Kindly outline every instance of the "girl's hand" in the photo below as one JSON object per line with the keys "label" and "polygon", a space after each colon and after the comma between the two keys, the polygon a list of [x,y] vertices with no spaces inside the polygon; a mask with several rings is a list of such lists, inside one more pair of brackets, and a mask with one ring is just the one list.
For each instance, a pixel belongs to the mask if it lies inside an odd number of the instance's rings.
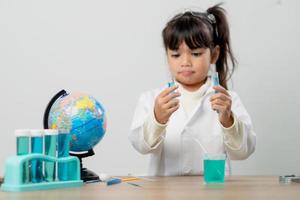
{"label": "girl's hand", "polygon": [[212,88],[219,92],[213,95],[212,96],[210,100],[211,102],[212,109],[218,111],[219,115],[219,119],[222,125],[227,128],[233,125],[233,117],[231,109],[232,101],[231,102],[231,97],[227,91],[226,89],[221,86],[216,86]]}
{"label": "girl's hand", "polygon": [[158,122],[162,124],[166,124],[170,117],[179,107],[179,100],[175,98],[180,96],[180,93],[174,91],[179,87],[177,86],[173,86],[164,90],[157,96],[155,100],[154,113],[155,117],[157,121]]}

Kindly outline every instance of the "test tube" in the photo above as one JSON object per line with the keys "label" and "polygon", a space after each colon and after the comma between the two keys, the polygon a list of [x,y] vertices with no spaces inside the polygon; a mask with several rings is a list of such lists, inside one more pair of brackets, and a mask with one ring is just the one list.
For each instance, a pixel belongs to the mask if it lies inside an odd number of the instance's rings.
{"label": "test tube", "polygon": [[[34,153],[38,153],[42,154],[43,152],[43,136],[44,131],[42,130],[32,130],[30,131],[31,137],[31,152]],[[42,182],[43,180],[43,165],[42,161],[38,160],[32,160],[31,163],[31,181],[34,183]]]}
{"label": "test tube", "polygon": [[219,77],[218,72],[214,72],[212,75],[212,86],[219,86]]}
{"label": "test tube", "polygon": [[[16,142],[16,153],[18,156],[21,155],[25,155],[29,153],[29,144],[30,134],[30,130],[15,130]],[[30,179],[29,174],[29,163],[27,160],[22,167],[23,168],[22,181],[24,183],[28,183]]]}
{"label": "test tube", "polygon": [[172,81],[168,82],[168,87],[171,87],[175,85],[175,79],[172,75],[170,79]]}
{"label": "test tube", "polygon": [[[58,132],[58,158],[67,157],[69,156],[70,142],[70,135],[69,130],[64,129],[60,129]],[[58,178],[60,181],[64,181],[68,180],[68,165],[65,163],[58,163]]]}
{"label": "test tube", "polygon": [[[216,71],[212,73],[212,79],[211,77],[212,81],[211,79],[212,83],[213,88],[215,86],[219,86],[220,85],[219,81],[219,77],[218,72],[217,73]],[[219,92],[217,91],[215,91],[215,94]],[[218,113],[220,112],[218,111],[214,110]]]}
{"label": "test tube", "polygon": [[168,87],[171,87],[175,85],[175,83],[173,79],[171,82],[168,82]]}
{"label": "test tube", "polygon": [[[44,129],[45,147],[45,155],[49,156],[56,157],[56,152],[57,140],[58,130],[54,129],[46,129],[45,131]],[[45,175],[45,181],[50,182],[55,181],[56,163],[57,162],[47,161],[45,163],[44,173]]]}

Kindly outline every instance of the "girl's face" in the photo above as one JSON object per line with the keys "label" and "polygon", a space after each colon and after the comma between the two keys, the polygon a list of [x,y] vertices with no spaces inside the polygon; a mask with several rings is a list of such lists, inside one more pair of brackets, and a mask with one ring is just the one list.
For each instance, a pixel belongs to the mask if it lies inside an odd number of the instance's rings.
{"label": "girl's face", "polygon": [[209,48],[200,48],[192,50],[187,46],[185,42],[182,42],[177,50],[167,49],[167,58],[170,69],[172,75],[178,82],[182,84],[184,88],[190,91],[195,91],[205,83],[209,69],[211,63],[215,63],[216,59],[216,56],[212,56]]}

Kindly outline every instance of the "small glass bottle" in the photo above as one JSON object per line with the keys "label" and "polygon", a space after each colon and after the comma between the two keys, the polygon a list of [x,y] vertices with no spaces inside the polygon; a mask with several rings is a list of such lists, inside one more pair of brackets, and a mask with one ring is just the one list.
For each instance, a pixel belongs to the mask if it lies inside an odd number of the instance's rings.
{"label": "small glass bottle", "polygon": [[[31,153],[36,153],[43,154],[43,140],[44,130],[32,130],[30,131],[31,137]],[[43,162],[39,160],[32,160],[31,163],[31,179],[32,183],[36,183],[44,181],[43,180]]]}
{"label": "small glass bottle", "polygon": [[[54,129],[47,129],[45,130],[44,130],[45,148],[45,155],[49,156],[56,157],[57,141],[58,130]],[[45,164],[44,172],[45,176],[45,181],[50,182],[55,181],[56,163],[57,162],[46,161]]]}
{"label": "small glass bottle", "polygon": [[[30,134],[30,130],[28,130],[22,129],[24,130],[18,129],[20,130],[15,130],[16,142],[16,153],[18,156],[25,155],[29,154],[29,148]],[[23,183],[27,183],[30,181],[29,168],[29,161],[25,162],[23,166],[23,170],[22,179]]]}

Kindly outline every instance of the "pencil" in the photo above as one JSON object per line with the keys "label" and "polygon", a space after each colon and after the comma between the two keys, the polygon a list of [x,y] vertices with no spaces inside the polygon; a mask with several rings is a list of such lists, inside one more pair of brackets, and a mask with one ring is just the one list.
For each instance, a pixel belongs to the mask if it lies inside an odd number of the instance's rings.
{"label": "pencil", "polygon": [[120,179],[123,181],[121,182],[126,182],[133,181],[140,180],[140,179],[136,177],[131,177],[133,178],[126,178]]}

